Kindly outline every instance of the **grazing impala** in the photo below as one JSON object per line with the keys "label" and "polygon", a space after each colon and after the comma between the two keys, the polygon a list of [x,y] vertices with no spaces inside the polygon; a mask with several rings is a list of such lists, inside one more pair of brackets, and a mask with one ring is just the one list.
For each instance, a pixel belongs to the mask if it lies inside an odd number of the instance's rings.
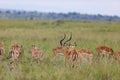
{"label": "grazing impala", "polygon": [[[60,46],[55,47],[53,50],[54,53],[53,62],[57,61],[56,60],[57,56],[61,54],[65,56],[65,64],[66,66],[66,62],[69,61],[70,63],[70,59],[71,60],[75,61],[76,59],[77,52],[76,51],[74,46],[73,45],[69,45],[69,47],[67,47],[66,43],[72,39],[72,34],[71,34],[69,39],[65,41],[64,40],[66,37],[65,33],[63,39],[60,40]],[[64,41],[64,42],[63,43],[63,41]]]}
{"label": "grazing impala", "polygon": [[79,59],[83,61],[84,60],[90,63],[92,63],[93,59],[93,52],[89,50],[82,48],[78,50],[77,51],[77,52],[79,56],[78,60]]}
{"label": "grazing impala", "polygon": [[0,42],[0,57],[1,57],[0,61],[4,59],[4,43],[2,42]]}
{"label": "grazing impala", "polygon": [[18,61],[18,59],[20,56],[22,52],[22,46],[17,44],[13,44],[15,45],[12,45],[10,49],[8,58],[12,59],[11,60],[11,63],[13,63],[17,61]]}
{"label": "grazing impala", "polygon": [[97,59],[99,60],[103,57],[101,56],[105,56],[109,58],[112,57],[114,57],[114,52],[112,48],[105,46],[100,46],[96,48],[96,50],[98,54]]}
{"label": "grazing impala", "polygon": [[38,63],[41,63],[43,55],[43,51],[34,45],[33,45],[31,49],[30,50],[32,58],[32,60],[30,61],[37,60]]}

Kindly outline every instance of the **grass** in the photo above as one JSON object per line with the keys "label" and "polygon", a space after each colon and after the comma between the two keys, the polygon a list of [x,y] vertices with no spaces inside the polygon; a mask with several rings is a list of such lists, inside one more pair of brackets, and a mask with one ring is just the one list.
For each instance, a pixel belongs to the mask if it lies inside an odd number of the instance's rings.
{"label": "grass", "polygon": [[[99,63],[94,63],[91,65],[87,64],[83,64],[81,63],[78,68],[76,68],[70,69],[69,67],[65,67],[64,64],[64,57],[62,56],[59,57],[56,64],[54,66],[51,62],[53,55],[52,49],[56,46],[59,45],[59,41],[63,36],[64,33],[66,33],[68,38],[71,31],[73,35],[73,39],[70,41],[72,42],[76,41],[77,45],[76,49],[82,48],[86,48],[91,50],[94,52],[94,56],[96,56],[96,52],[95,48],[98,46],[102,45],[106,45],[110,47],[115,51],[119,50],[120,48],[120,36],[119,38],[120,32],[120,22],[102,22],[82,21],[60,21],[62,22],[56,21],[49,21],[29,20],[0,20],[0,41],[2,41],[6,44],[4,44],[5,48],[5,61],[1,62],[0,63],[0,80],[51,80],[120,80],[119,73],[120,75],[120,64],[116,62],[110,62],[106,63],[105,60],[104,60]],[[6,59],[10,46],[15,43],[22,44],[24,49],[24,53],[20,59],[20,61],[15,67],[15,71],[11,72],[9,69],[9,60]],[[30,61],[31,55],[30,57],[29,51],[31,47],[34,44],[43,50],[45,54],[43,62],[41,65],[34,63],[31,64]]]}

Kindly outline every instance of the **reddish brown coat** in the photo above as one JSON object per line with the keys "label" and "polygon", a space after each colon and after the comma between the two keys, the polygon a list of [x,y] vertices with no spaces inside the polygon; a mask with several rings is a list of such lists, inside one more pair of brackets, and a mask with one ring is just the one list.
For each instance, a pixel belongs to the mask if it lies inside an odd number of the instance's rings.
{"label": "reddish brown coat", "polygon": [[43,55],[43,51],[37,47],[35,47],[35,46],[30,49],[30,50],[32,58],[32,61],[36,59],[37,59],[38,63],[41,63]]}
{"label": "reddish brown coat", "polygon": [[105,46],[100,46],[96,48],[96,50],[98,54],[97,59],[100,60],[101,59],[103,55],[105,55],[110,58],[110,57],[114,56],[114,52],[112,48]]}

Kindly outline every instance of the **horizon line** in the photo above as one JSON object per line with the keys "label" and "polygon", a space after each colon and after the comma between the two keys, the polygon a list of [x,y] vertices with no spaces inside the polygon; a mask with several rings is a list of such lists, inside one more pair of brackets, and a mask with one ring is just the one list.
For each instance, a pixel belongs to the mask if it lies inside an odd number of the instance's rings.
{"label": "horizon line", "polygon": [[20,12],[24,11],[28,12],[32,12],[45,13],[54,13],[58,14],[61,13],[65,14],[72,13],[82,14],[91,15],[96,15],[109,16],[115,16],[120,17],[119,15],[112,15],[99,13],[85,13],[74,11],[61,12],[55,11],[43,11],[35,10],[31,10],[19,9],[6,9],[0,8],[0,10],[7,11],[7,10],[14,11],[22,11]]}

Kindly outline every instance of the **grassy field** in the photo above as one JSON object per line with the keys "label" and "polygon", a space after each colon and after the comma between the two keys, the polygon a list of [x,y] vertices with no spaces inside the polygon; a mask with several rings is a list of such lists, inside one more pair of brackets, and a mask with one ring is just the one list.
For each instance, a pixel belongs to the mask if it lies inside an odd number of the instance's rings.
{"label": "grassy field", "polygon": [[[100,22],[80,21],[49,21],[29,20],[0,20],[0,41],[4,41],[5,53],[5,61],[1,62],[0,63],[0,80],[120,80],[119,73],[120,75],[120,64],[116,62],[107,62],[104,60],[98,63],[93,63],[92,65],[80,63],[79,67],[71,69],[69,67],[65,67],[64,64],[64,57],[62,56],[58,57],[57,62],[54,66],[51,62],[53,55],[52,49],[56,46],[59,45],[59,41],[63,36],[65,32],[69,38],[70,31],[71,33],[72,31],[73,37],[71,41],[72,42],[76,41],[77,45],[76,49],[82,48],[86,48],[93,51],[95,56],[97,55],[96,50],[95,50],[97,46],[104,45],[111,47],[115,51],[119,50],[120,48],[120,22]],[[23,45],[24,51],[24,53],[20,59],[20,61],[15,67],[15,71],[11,72],[9,68],[9,63],[10,61],[6,59],[10,46],[15,43],[17,43]],[[29,53],[30,47],[34,44],[43,50],[45,54],[44,57],[42,64],[40,65],[36,63],[32,63],[32,66],[30,63],[31,57]]]}

